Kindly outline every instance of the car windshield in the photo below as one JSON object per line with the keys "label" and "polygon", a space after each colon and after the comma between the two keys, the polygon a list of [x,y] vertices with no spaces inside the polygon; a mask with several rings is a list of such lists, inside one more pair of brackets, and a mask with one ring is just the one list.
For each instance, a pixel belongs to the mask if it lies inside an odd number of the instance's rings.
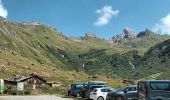
{"label": "car windshield", "polygon": [[107,88],[103,89],[105,88],[101,89],[101,92],[110,92],[111,90]]}
{"label": "car windshield", "polygon": [[93,86],[89,89],[92,90],[96,88],[105,87],[101,85],[102,86]]}
{"label": "car windshield", "polygon": [[72,84],[71,88],[74,89],[81,89],[85,86],[82,84]]}
{"label": "car windshield", "polygon": [[85,86],[82,84],[78,84],[74,87],[81,89]]}

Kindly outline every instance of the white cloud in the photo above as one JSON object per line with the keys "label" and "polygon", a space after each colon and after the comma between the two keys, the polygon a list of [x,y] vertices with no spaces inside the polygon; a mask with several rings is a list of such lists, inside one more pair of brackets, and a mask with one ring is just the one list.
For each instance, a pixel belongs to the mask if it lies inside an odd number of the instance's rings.
{"label": "white cloud", "polygon": [[111,20],[113,16],[117,16],[119,14],[119,10],[114,10],[113,11],[112,6],[109,6],[107,5],[102,8],[95,11],[96,14],[100,15],[96,22],[93,24],[96,26],[102,26],[108,24],[110,20]]}
{"label": "white cloud", "polygon": [[162,18],[159,23],[155,24],[154,28],[153,26],[152,29],[153,31],[158,33],[161,34],[169,34],[170,36],[170,14],[168,14],[168,15]]}
{"label": "white cloud", "polygon": [[7,9],[5,9],[3,5],[1,0],[0,1],[0,16],[5,17],[3,18],[7,18],[7,14],[8,15]]}

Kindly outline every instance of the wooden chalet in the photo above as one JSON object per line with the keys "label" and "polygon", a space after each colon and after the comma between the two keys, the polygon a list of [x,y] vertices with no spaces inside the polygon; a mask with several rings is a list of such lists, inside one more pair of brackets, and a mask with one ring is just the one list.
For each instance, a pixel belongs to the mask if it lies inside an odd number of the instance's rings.
{"label": "wooden chalet", "polygon": [[12,85],[17,85],[17,83],[23,82],[25,86],[26,85],[32,85],[41,86],[45,86],[47,81],[41,77],[37,75],[31,75],[29,76],[21,76],[17,78],[16,77],[12,79],[6,79],[4,80],[5,84],[9,85],[7,84]]}

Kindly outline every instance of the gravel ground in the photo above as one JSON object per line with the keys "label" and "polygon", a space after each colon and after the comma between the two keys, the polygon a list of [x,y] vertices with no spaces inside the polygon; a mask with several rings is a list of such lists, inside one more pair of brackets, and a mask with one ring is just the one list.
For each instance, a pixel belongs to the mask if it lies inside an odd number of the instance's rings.
{"label": "gravel ground", "polygon": [[64,98],[52,95],[42,95],[38,96],[0,96],[0,100],[80,100],[82,99],[72,98]]}

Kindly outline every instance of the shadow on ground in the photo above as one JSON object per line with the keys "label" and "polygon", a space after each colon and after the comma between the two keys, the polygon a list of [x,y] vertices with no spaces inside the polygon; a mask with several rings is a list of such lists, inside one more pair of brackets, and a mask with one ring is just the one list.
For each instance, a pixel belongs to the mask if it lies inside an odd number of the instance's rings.
{"label": "shadow on ground", "polygon": [[73,98],[73,100],[87,100],[89,99],[79,98]]}
{"label": "shadow on ground", "polygon": [[75,97],[67,96],[62,97],[65,98],[70,98],[74,100],[89,100],[84,98],[79,97]]}

